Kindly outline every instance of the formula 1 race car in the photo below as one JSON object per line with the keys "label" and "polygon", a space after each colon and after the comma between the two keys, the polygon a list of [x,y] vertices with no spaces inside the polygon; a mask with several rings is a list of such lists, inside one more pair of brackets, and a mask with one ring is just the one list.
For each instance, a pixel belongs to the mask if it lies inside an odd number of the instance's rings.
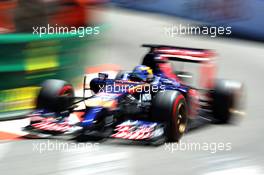
{"label": "formula 1 race car", "polygon": [[[116,138],[142,141],[154,144],[160,144],[166,142],[173,142],[178,141],[185,132],[192,128],[205,123],[228,123],[235,112],[239,110],[238,105],[243,89],[242,83],[226,80],[216,80],[214,76],[214,53],[209,50],[178,47],[159,45],[142,45],[151,49],[143,58],[142,65],[137,66],[133,71],[120,71],[115,78],[110,79],[108,74],[99,72],[98,77],[92,79],[88,87],[86,75],[83,79],[83,97],[75,97],[72,85],[62,80],[47,80],[43,83],[37,99],[37,108],[30,116],[30,124],[24,128],[31,134],[48,137],[50,136],[63,137],[65,136],[76,137],[84,136],[88,138],[95,138],[99,139],[108,138]],[[169,61],[196,63],[200,63],[201,67],[202,78],[201,83],[203,88],[195,88],[188,83],[192,77],[191,72],[174,71]],[[92,91],[91,95],[87,97],[87,91]]]}

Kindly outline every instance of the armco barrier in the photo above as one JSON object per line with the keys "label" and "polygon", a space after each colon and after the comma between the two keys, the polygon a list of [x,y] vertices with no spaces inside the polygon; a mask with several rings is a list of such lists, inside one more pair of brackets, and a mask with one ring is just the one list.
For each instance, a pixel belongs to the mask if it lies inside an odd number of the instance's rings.
{"label": "armco barrier", "polygon": [[264,24],[263,20],[264,16],[264,1],[262,0],[200,0],[190,0],[186,1],[180,0],[111,0],[112,3],[118,6],[133,9],[166,14],[173,15],[186,18],[204,22],[206,25],[225,26],[232,26],[232,34],[237,34],[248,37],[258,40],[264,40]]}
{"label": "armco barrier", "polygon": [[43,80],[55,78],[58,79],[63,79],[73,83],[79,78],[80,80],[85,70],[85,66],[89,66],[90,62],[87,47],[91,42],[89,37],[80,38],[80,37],[68,34],[62,35],[46,35],[40,38],[38,35],[28,34],[8,34],[4,35],[0,35],[0,82],[0,119],[12,116],[16,116],[15,114],[21,114],[21,111],[32,109],[34,106],[34,99],[39,89],[39,85]]}

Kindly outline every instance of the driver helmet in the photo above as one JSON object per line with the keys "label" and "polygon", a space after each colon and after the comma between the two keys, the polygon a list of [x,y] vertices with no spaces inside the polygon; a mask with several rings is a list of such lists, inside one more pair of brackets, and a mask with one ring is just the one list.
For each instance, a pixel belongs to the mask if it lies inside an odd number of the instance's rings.
{"label": "driver helmet", "polygon": [[136,66],[133,71],[132,73],[132,77],[138,80],[146,82],[153,80],[153,72],[151,68],[147,66],[143,65],[138,65],[140,66]]}

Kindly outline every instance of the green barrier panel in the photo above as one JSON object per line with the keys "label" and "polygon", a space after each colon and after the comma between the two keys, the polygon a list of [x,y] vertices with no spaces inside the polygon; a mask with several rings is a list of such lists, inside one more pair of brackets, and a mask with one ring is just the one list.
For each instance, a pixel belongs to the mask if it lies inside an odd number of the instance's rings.
{"label": "green barrier panel", "polygon": [[34,99],[38,90],[38,85],[46,79],[56,78],[57,79],[63,79],[74,84],[78,81],[79,82],[84,72],[84,70],[90,63],[88,52],[89,45],[94,40],[92,36],[87,36],[82,38],[77,35],[66,34],[60,35],[55,34],[53,35],[44,35],[40,38],[38,35],[28,34],[7,34],[5,35],[0,35],[0,93],[0,118],[10,112],[30,109],[34,107]]}

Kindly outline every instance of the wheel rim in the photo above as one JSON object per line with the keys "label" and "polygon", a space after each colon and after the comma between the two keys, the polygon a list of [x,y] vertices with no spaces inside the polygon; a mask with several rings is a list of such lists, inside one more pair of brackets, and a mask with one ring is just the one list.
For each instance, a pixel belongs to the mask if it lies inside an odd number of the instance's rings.
{"label": "wheel rim", "polygon": [[180,133],[183,134],[185,132],[186,128],[186,112],[185,108],[183,104],[180,104],[178,107],[178,112],[177,125],[175,125],[179,128],[177,128]]}
{"label": "wheel rim", "polygon": [[72,91],[72,86],[68,85],[66,86],[64,86],[59,93],[60,96],[72,96],[73,90]]}

